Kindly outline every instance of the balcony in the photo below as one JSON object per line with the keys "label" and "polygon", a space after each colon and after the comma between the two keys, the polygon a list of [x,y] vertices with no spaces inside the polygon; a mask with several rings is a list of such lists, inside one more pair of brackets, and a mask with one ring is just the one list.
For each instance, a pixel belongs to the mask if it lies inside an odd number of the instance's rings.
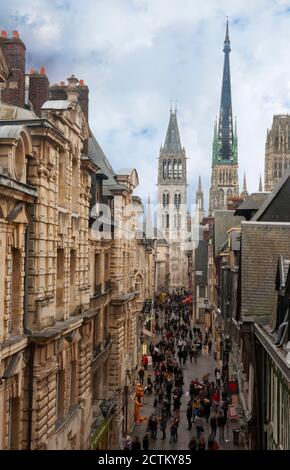
{"label": "balcony", "polygon": [[96,297],[102,295],[102,285],[103,287],[102,283],[95,286],[95,295]]}
{"label": "balcony", "polygon": [[110,349],[111,345],[112,344],[110,335],[108,335],[104,341],[96,343],[93,350],[92,368],[92,372],[94,372],[99,366],[101,362],[105,362],[109,356]]}

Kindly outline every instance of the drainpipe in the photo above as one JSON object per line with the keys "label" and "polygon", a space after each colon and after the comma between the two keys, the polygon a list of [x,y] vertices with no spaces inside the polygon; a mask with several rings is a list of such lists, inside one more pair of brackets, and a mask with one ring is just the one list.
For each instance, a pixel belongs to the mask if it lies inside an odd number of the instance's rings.
{"label": "drainpipe", "polygon": [[[35,347],[34,343],[29,343],[29,351],[28,374],[29,374],[28,381],[28,413],[27,436],[27,449],[31,451],[32,433],[32,425],[33,403],[33,378],[34,356]],[[29,242],[30,228],[28,223],[25,233],[25,252],[24,269],[25,273],[24,280],[24,297],[23,301],[24,315],[23,321],[24,333],[29,337],[31,335],[31,331],[28,327],[28,282],[29,278],[28,274],[29,258]]]}

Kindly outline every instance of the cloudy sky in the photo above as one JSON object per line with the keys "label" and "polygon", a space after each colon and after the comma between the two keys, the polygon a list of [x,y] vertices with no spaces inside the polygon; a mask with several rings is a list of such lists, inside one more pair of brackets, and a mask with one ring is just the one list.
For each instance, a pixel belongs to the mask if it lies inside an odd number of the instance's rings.
{"label": "cloudy sky", "polygon": [[238,124],[240,184],[246,170],[249,191],[257,191],[260,172],[264,173],[264,150],[267,127],[271,126],[273,114],[290,112],[290,0],[69,0],[0,0],[0,28],[9,31],[18,30],[27,47],[27,68],[45,65],[51,83],[57,83],[73,73],[80,79],[84,79],[90,88],[90,119],[91,127],[115,170],[125,166],[137,168],[140,180],[139,194],[144,197],[150,192],[152,199],[156,191],[157,161],[160,145],[165,139],[171,101],[177,102],[179,127],[182,141],[188,157],[189,200],[193,200],[197,179],[201,175],[207,201],[211,170],[211,154],[214,120],[219,111],[223,62],[223,45],[226,17],[229,16],[231,47],[231,67],[233,112]]}

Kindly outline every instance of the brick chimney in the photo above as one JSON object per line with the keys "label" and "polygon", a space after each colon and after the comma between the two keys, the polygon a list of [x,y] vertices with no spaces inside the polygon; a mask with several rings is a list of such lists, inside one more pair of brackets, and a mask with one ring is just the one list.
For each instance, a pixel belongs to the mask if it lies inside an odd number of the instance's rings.
{"label": "brick chimney", "polygon": [[[89,89],[87,85],[85,85],[84,80],[80,80],[76,87],[78,91],[78,100],[85,116],[88,121],[89,103]],[[61,80],[60,85],[55,84],[50,87],[50,100],[67,100],[67,93],[68,87],[63,80],[62,82]]]}
{"label": "brick chimney", "polygon": [[7,31],[1,31],[1,45],[12,73],[10,78],[6,81],[6,85],[1,94],[1,98],[5,103],[25,108],[25,60],[26,48],[19,36],[18,31],[13,31],[11,38],[7,38]]}
{"label": "brick chimney", "polygon": [[40,74],[33,69],[31,69],[29,76],[29,100],[32,104],[33,110],[37,116],[41,117],[41,108],[44,103],[49,99],[49,81],[46,72],[45,67],[41,65]]}

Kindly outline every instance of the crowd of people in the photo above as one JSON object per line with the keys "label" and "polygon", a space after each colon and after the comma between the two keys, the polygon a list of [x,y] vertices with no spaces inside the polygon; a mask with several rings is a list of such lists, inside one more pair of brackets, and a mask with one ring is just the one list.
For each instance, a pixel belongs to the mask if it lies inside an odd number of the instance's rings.
{"label": "crowd of people", "polygon": [[[190,308],[182,301],[185,297],[184,293],[175,293],[163,301],[155,301],[155,313],[156,341],[149,344],[149,352],[152,358],[152,371],[148,369],[148,356],[143,356],[142,365],[138,372],[140,384],[144,387],[144,393],[152,396],[153,412],[148,418],[146,431],[141,444],[138,435],[133,440],[128,436],[123,435],[122,448],[127,449],[140,449],[149,450],[150,442],[156,440],[158,434],[162,441],[168,439],[171,446],[178,441],[178,433],[180,422],[180,406],[186,407],[187,429],[193,433],[187,448],[191,450],[218,450],[225,439],[225,428],[227,423],[228,399],[227,390],[223,387],[220,369],[216,368],[214,378],[207,374],[200,378],[196,377],[191,380],[189,390],[185,390],[183,373],[186,363],[196,364],[202,354],[210,355],[212,351],[212,344],[211,329],[207,328],[203,331],[198,327],[191,325]],[[206,430],[210,426],[210,432],[206,436]]]}

